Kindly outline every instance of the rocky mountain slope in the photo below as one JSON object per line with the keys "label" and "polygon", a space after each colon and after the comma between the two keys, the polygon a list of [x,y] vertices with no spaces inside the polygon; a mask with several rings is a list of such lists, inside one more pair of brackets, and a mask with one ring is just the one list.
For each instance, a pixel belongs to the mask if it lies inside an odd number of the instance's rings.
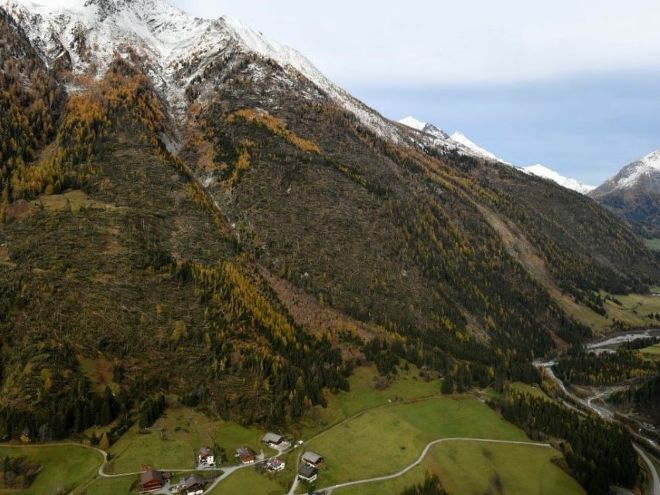
{"label": "rocky mountain slope", "polygon": [[428,138],[431,138],[431,144],[440,149],[450,150],[465,155],[505,163],[490,152],[486,150],[467,138],[464,134],[457,132],[451,135],[451,136],[432,124],[428,123],[422,122],[411,116],[399,120],[399,123],[405,126],[420,132]]}
{"label": "rocky mountain slope", "polygon": [[[1,0],[0,101],[0,140],[3,162],[0,242],[1,428],[4,435],[15,436],[26,428],[45,437],[67,435],[111,420],[156,392],[167,391],[233,419],[279,423],[295,420],[312,404],[324,404],[324,393],[345,387],[350,367],[366,358],[375,362],[384,374],[401,359],[485,383],[524,376],[532,358],[591,334],[580,315],[602,309],[601,292],[643,291],[660,278],[658,262],[625,224],[586,197],[475,154],[436,128],[418,130],[387,120],[326,79],[297,52],[270,41],[230,18],[209,21],[190,18],[162,0],[89,0],[75,9],[54,11],[25,1]],[[115,392],[99,396],[105,384]]]}
{"label": "rocky mountain slope", "polygon": [[660,150],[657,150],[625,166],[618,174],[607,181],[590,193],[591,196],[607,208],[630,222],[640,234],[648,238],[660,238]]}

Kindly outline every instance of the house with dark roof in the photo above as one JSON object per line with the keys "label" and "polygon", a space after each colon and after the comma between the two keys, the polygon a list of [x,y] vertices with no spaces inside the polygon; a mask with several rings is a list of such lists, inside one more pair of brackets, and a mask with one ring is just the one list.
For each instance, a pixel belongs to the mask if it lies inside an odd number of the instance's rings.
{"label": "house with dark roof", "polygon": [[318,474],[318,469],[308,464],[303,463],[299,466],[298,473],[298,478],[311,483],[317,480]]}
{"label": "house with dark roof", "polygon": [[288,443],[285,437],[281,435],[272,432],[268,432],[262,437],[262,442],[272,448],[277,448],[282,446]]}
{"label": "house with dark roof", "polygon": [[310,451],[308,451],[303,454],[302,459],[303,462],[313,467],[318,468],[319,465],[323,463],[323,457],[317,453]]}
{"label": "house with dark roof", "polygon": [[206,483],[206,481],[198,476],[193,475],[188,478],[182,481],[177,487],[180,494],[187,495],[198,495],[203,493]]}
{"label": "house with dark roof", "polygon": [[162,488],[165,482],[163,475],[160,471],[155,470],[151,467],[147,467],[145,471],[140,474],[140,478],[139,485],[141,492],[148,492],[158,490]]}

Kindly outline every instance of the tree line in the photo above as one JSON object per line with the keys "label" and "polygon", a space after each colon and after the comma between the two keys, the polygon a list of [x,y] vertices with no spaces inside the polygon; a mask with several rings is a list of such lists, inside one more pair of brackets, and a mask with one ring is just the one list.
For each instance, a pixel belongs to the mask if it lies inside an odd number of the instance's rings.
{"label": "tree line", "polygon": [[601,495],[608,492],[611,485],[634,488],[639,474],[639,467],[631,436],[623,426],[609,423],[593,415],[582,417],[562,406],[546,399],[534,397],[528,394],[513,392],[508,392],[502,400],[492,405],[498,407],[505,419],[521,427],[532,438],[542,439],[555,438],[563,440],[559,445],[574,476],[590,495]]}
{"label": "tree line", "polygon": [[601,386],[610,385],[630,379],[645,377],[660,372],[660,366],[655,362],[643,359],[636,351],[623,348],[613,352],[604,352],[600,353],[590,352],[582,345],[574,345],[562,357],[555,368],[556,375],[566,383]]}

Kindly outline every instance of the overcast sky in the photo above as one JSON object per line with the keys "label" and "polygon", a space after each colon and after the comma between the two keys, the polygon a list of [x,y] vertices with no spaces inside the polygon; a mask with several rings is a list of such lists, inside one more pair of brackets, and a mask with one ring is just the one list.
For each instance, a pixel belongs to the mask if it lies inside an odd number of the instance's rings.
{"label": "overcast sky", "polygon": [[523,166],[539,162],[594,185],[611,175],[628,162],[660,147],[660,0],[555,0],[546,3],[527,0],[406,0],[337,0],[323,3],[299,0],[258,1],[254,0],[174,0],[179,7],[195,15],[212,18],[227,14],[238,17],[265,35],[299,49],[327,75],[385,115],[395,119],[411,114],[451,132],[459,130],[506,160]]}

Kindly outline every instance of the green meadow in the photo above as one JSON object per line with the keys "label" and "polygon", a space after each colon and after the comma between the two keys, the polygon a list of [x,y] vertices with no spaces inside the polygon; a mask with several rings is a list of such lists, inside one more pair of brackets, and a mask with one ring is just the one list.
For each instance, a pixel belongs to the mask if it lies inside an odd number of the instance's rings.
{"label": "green meadow", "polygon": [[439,476],[446,490],[451,494],[472,494],[501,493],[509,495],[583,495],[584,491],[577,482],[556,465],[553,460],[561,456],[554,449],[520,445],[487,444],[464,442],[446,442],[433,447],[423,463],[399,478],[384,482],[362,485],[336,490],[336,495],[399,495],[403,489],[423,481],[426,473],[433,472]]}
{"label": "green meadow", "polygon": [[21,491],[0,490],[0,493],[21,493],[21,495],[38,495],[68,493],[75,488],[82,486],[94,478],[103,460],[99,453],[87,448],[67,445],[56,446],[22,445],[15,446],[1,445],[0,450],[0,459],[9,456],[24,456],[41,464],[42,469],[29,489]]}
{"label": "green meadow", "polygon": [[642,353],[652,358],[660,358],[660,343],[641,349]]}
{"label": "green meadow", "polygon": [[[301,433],[306,441],[303,449],[316,451],[326,458],[316,486],[321,487],[395,473],[416,461],[427,444],[441,438],[495,439],[527,442],[527,437],[520,429],[505,421],[482,401],[471,395],[443,396],[439,394],[441,380],[424,378],[415,367],[401,372],[398,378],[386,388],[377,387],[377,371],[371,367],[357,369],[351,380],[351,391],[328,397],[328,408],[314,408],[294,436]],[[552,461],[561,455],[552,448],[523,445],[448,440],[431,448],[422,463],[401,477],[389,481],[356,486],[337,490],[340,495],[398,494],[405,488],[423,480],[427,472],[437,473],[450,493],[485,493],[498,487],[506,494],[583,494],[579,485]],[[194,454],[199,447],[217,444],[226,449],[230,464],[234,463],[234,449],[245,444],[260,452],[262,430],[209,418],[196,410],[176,405],[169,408],[147,434],[134,427],[110,448],[110,465],[105,469],[109,473],[136,473],[144,463],[160,469],[194,469]],[[27,455],[45,466],[27,494],[57,493],[75,488],[76,495],[111,495],[128,494],[138,475],[113,478],[95,478],[102,459],[99,454],[89,449],[65,445],[54,447],[22,446],[0,446],[0,455]],[[282,457],[287,463],[287,470],[276,475],[261,475],[252,466],[235,472],[213,490],[212,495],[247,493],[258,495],[281,495],[287,492],[294,475],[300,448]],[[515,383],[510,388],[539,396],[545,396],[537,387]]]}
{"label": "green meadow", "polygon": [[212,495],[233,495],[237,494],[264,495],[282,495],[288,491],[288,484],[282,484],[275,478],[268,475],[262,475],[256,472],[255,468],[249,467],[237,471],[218,485],[214,490],[209,493]]}
{"label": "green meadow", "polygon": [[[128,477],[110,478],[98,478],[88,485],[82,493],[85,495],[123,495],[131,493],[131,488],[136,484],[137,476],[126,476]],[[134,490],[132,493],[136,493]]]}
{"label": "green meadow", "polygon": [[421,377],[418,369],[411,365],[409,370],[401,370],[396,380],[386,388],[381,390],[375,386],[378,374],[374,366],[356,368],[350,379],[350,391],[328,396],[328,404],[326,408],[317,407],[312,410],[303,423],[300,434],[303,438],[307,438],[358,413],[369,409],[399,402],[419,399],[439,395],[441,384],[439,379],[426,380]]}
{"label": "green meadow", "polygon": [[438,397],[413,403],[396,405],[370,410],[323,433],[306,444],[304,448],[320,453],[327,460],[319,478],[318,486],[327,486],[344,482],[391,474],[414,462],[428,443],[439,438],[464,437],[525,441],[526,437],[523,432],[503,420],[483,403],[471,397]]}
{"label": "green meadow", "polygon": [[185,407],[175,406],[167,409],[165,413],[148,432],[142,434],[135,425],[110,448],[111,464],[108,472],[123,473],[139,471],[142,465],[148,465],[161,469],[180,469],[195,468],[195,454],[199,448],[216,444],[225,449],[230,464],[234,463],[234,455],[236,447],[249,446],[258,452],[262,449],[261,438],[265,432],[256,428],[246,428],[234,423],[211,419],[199,412]]}
{"label": "green meadow", "polygon": [[645,239],[645,242],[648,248],[654,250],[660,250],[660,239]]}

